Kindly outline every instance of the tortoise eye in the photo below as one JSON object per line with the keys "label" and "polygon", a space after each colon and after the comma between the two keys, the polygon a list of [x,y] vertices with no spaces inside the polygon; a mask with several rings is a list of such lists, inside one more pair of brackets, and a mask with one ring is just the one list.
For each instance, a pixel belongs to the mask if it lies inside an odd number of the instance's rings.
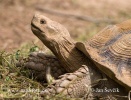
{"label": "tortoise eye", "polygon": [[43,19],[41,19],[40,22],[40,24],[46,24],[46,21]]}

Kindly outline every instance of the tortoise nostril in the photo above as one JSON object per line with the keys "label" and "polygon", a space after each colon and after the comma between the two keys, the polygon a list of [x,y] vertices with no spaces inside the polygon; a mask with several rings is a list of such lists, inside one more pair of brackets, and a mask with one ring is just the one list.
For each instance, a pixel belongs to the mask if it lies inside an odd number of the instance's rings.
{"label": "tortoise nostril", "polygon": [[35,13],[34,17],[37,17],[41,15],[39,13]]}

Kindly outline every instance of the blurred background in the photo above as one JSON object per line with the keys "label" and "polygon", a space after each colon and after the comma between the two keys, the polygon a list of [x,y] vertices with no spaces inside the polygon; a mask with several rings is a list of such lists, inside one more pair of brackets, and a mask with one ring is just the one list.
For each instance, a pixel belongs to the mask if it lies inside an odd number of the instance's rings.
{"label": "blurred background", "polygon": [[88,39],[105,27],[110,24],[114,24],[131,18],[131,0],[0,0],[0,50],[4,50],[11,51],[18,48],[25,43],[34,43],[39,44],[41,45],[39,40],[35,37],[31,31],[30,27],[30,23],[33,16],[36,12],[39,12],[48,17],[64,25],[69,31],[71,35],[75,40],[80,41],[84,41]]}

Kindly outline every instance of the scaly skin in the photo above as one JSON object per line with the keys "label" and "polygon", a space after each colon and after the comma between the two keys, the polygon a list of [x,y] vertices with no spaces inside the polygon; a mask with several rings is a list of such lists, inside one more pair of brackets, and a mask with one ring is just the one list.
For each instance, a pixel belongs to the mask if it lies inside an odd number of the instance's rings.
{"label": "scaly skin", "polygon": [[[91,86],[89,88],[89,84],[90,86],[91,84],[90,78],[89,71],[87,67],[88,66],[83,65],[83,66],[73,73],[68,73],[61,76],[54,82],[46,88],[46,89],[41,92],[41,96],[46,97],[48,95],[49,95],[53,96],[58,94],[62,94],[62,96],[71,97],[80,98],[84,97],[82,96],[89,92],[90,93],[89,91],[91,91]],[[85,95],[88,97],[91,95],[89,94]],[[88,83],[88,85],[87,87],[87,84],[84,83]],[[82,88],[79,88],[80,87]]]}
{"label": "scaly skin", "polygon": [[[59,78],[57,77],[67,72],[65,70],[63,67],[62,68],[59,62],[56,57],[55,57],[52,55],[47,55],[42,52],[38,51],[40,52],[35,52],[31,53],[27,59],[19,61],[19,63],[17,63],[17,66],[21,66],[30,70],[31,71],[31,75],[33,75],[37,80],[42,81],[49,81],[47,78],[47,74],[52,75],[50,76],[54,76],[52,77],[56,79]],[[47,69],[50,67],[51,70],[49,74],[47,71]]]}

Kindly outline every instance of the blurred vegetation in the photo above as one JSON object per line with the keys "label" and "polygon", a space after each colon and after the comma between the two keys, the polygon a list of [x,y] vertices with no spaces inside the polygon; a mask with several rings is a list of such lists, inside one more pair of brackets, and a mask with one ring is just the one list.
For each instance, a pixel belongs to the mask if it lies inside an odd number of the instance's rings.
{"label": "blurred vegetation", "polygon": [[[36,40],[36,38],[32,33],[30,29],[30,23],[33,15],[37,12],[41,13],[49,18],[58,22],[65,26],[69,31],[74,39],[78,41],[84,41],[88,39],[105,27],[110,24],[113,24],[118,23],[124,20],[130,19],[131,17],[131,8],[130,3],[131,5],[131,0],[121,0],[117,1],[111,0],[64,0],[15,0],[0,0],[0,30],[1,28],[0,33],[1,37],[0,38],[0,50],[4,49],[10,51],[17,48],[23,43],[31,42],[32,41]],[[83,20],[80,18],[71,17],[67,16],[61,16],[57,13],[49,13],[48,11],[37,9],[39,8],[44,9],[48,9],[51,11],[53,10],[57,12],[61,12],[68,15],[77,15],[87,17],[91,20]],[[95,21],[99,19],[101,19],[101,21],[99,20],[99,23],[95,23],[97,22]],[[107,20],[107,23],[106,21],[104,22],[103,20]],[[114,23],[111,22],[113,19]]]}
{"label": "blurred vegetation", "polygon": [[0,92],[0,100],[31,100],[40,100],[39,91],[44,87],[41,84],[28,78],[28,70],[25,70],[21,67],[16,67],[16,64],[18,59],[22,59],[27,56],[30,52],[32,52],[33,47],[26,45],[25,47],[21,48],[22,49],[12,53],[10,53],[3,51],[0,52],[0,87],[1,85]]}

